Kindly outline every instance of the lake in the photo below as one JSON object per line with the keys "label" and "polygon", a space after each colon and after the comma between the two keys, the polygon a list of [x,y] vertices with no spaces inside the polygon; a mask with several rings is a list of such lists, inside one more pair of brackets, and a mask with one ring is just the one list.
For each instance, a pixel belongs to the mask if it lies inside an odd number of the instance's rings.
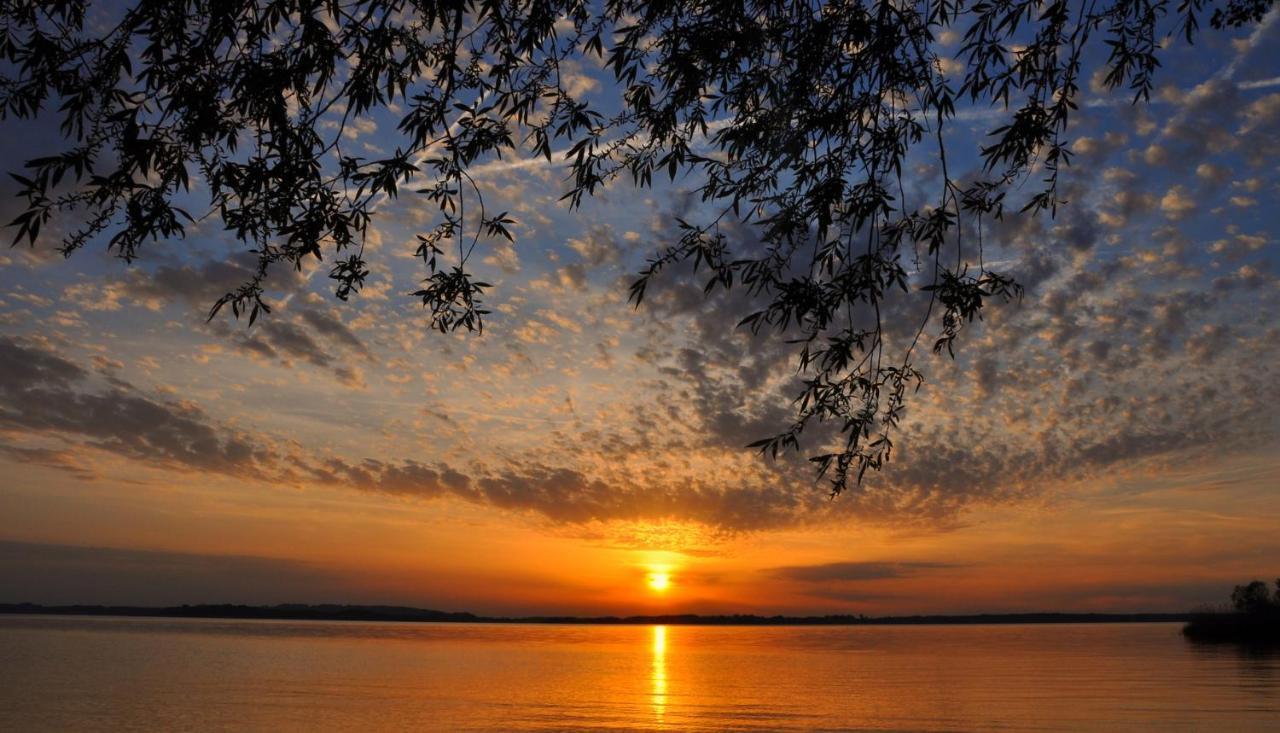
{"label": "lake", "polygon": [[618,626],[368,623],[12,616],[0,618],[0,731],[334,730],[798,730],[1280,730],[1280,656],[1276,652],[1189,643],[1177,624],[795,627]]}

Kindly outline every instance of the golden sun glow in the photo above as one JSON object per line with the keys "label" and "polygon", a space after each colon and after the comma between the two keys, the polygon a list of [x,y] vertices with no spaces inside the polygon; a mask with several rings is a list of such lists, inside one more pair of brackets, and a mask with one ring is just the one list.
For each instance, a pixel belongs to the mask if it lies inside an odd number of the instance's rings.
{"label": "golden sun glow", "polygon": [[663,592],[669,589],[671,582],[670,573],[663,571],[656,571],[650,573],[647,580],[648,585],[650,589],[656,592]]}

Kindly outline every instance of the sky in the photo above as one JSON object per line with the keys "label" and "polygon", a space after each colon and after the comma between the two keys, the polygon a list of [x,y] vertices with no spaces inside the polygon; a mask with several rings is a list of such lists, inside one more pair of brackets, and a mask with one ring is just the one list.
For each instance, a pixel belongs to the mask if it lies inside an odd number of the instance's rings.
{"label": "sky", "polygon": [[[425,274],[412,252],[432,223],[432,205],[411,194],[382,204],[367,241],[374,275],[348,304],[333,298],[326,262],[268,280],[273,312],[251,328],[227,316],[204,321],[211,303],[246,278],[252,257],[210,217],[179,241],[150,245],[131,266],[97,246],[65,260],[53,250],[62,221],[36,246],[0,250],[0,555],[0,602],[165,604],[322,602],[399,604],[491,614],[771,613],[949,613],[1023,611],[1177,611],[1226,600],[1234,583],[1280,574],[1280,213],[1280,27],[1274,9],[1257,29],[1211,34],[1167,49],[1150,105],[1136,106],[1091,78],[1072,132],[1075,155],[1057,218],[1008,217],[989,231],[986,256],[1027,288],[1022,302],[993,308],[963,337],[955,359],[922,356],[927,382],[911,403],[892,464],[834,500],[801,459],[769,463],[743,446],[785,428],[796,363],[788,345],[734,328],[747,306],[741,293],[702,295],[701,280],[676,270],[654,284],[641,309],[627,305],[627,287],[647,257],[677,236],[673,217],[696,211],[686,178],[641,191],[617,182],[572,212],[557,200],[566,188],[564,165],[516,157],[473,170],[490,208],[512,212],[514,243],[488,242],[476,271],[493,286],[484,334],[435,334],[411,293]],[[57,145],[46,125],[5,122],[0,167],[9,170]],[[369,117],[345,134],[369,158],[395,149],[395,110]],[[973,149],[999,117],[987,109],[962,109],[953,123],[951,149]],[[587,62],[563,70],[577,94],[590,98],[610,91],[609,73]],[[10,181],[0,184],[0,218],[9,221],[21,210]],[[924,159],[913,172],[924,180],[937,171]]]}

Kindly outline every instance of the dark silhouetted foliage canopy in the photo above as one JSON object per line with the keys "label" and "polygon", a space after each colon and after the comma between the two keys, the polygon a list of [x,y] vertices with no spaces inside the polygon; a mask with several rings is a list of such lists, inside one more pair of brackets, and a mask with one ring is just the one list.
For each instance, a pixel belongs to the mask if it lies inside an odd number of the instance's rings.
{"label": "dark silhouetted foliage canopy", "polygon": [[[1258,22],[1272,0],[866,0],[827,2],[655,2],[340,0],[134,0],[117,6],[77,0],[2,0],[0,19],[0,113],[6,118],[56,117],[67,144],[56,154],[32,159],[16,177],[27,206],[13,223],[18,241],[34,243],[52,217],[77,213],[61,247],[65,255],[99,241],[128,261],[148,245],[180,238],[189,223],[212,215],[258,256],[256,276],[211,305],[254,320],[270,310],[265,288],[269,272],[314,258],[328,263],[338,299],[356,296],[369,273],[363,245],[378,203],[409,188],[436,208],[436,224],[417,238],[424,281],[416,293],[438,331],[482,330],[486,284],[472,275],[472,254],[489,239],[512,238],[512,217],[486,208],[470,172],[477,163],[525,152],[552,160],[560,149],[569,170],[563,201],[572,207],[618,177],[646,187],[657,177],[687,176],[709,216],[676,222],[678,232],[642,270],[629,295],[639,305],[652,278],[673,264],[688,262],[706,277],[706,289],[743,288],[762,306],[742,313],[742,327],[793,341],[804,385],[792,425],[753,446],[769,454],[800,447],[801,432],[818,422],[832,424],[841,436],[812,459],[838,494],[887,461],[907,397],[924,379],[911,359],[920,343],[951,355],[962,332],[992,302],[1019,298],[1019,284],[987,266],[981,255],[983,221],[1003,216],[1011,188],[1032,180],[1032,195],[1009,205],[1034,215],[1059,209],[1059,173],[1072,157],[1066,134],[1091,66],[1106,69],[1105,85],[1130,90],[1136,103],[1150,95],[1165,36],[1192,43],[1203,22],[1217,29]],[[959,176],[948,160],[946,128],[960,106],[999,110],[973,175]],[[399,111],[399,146],[382,160],[359,157],[343,134],[362,117],[387,109]],[[602,64],[617,83],[587,100],[570,93],[561,66],[590,57]],[[929,304],[904,340],[887,338],[884,320],[911,289],[923,289]],[[960,72],[947,74],[938,42],[944,32],[957,35]],[[755,233],[749,245],[725,232],[730,221]],[[932,162],[926,175],[909,163]]]}
{"label": "dark silhouetted foliage canopy", "polygon": [[[1232,606],[1238,613],[1257,613],[1280,608],[1280,593],[1274,599],[1265,581],[1255,580],[1245,585],[1237,585],[1234,589],[1231,596]],[[1276,582],[1278,594],[1280,592],[1280,578]]]}

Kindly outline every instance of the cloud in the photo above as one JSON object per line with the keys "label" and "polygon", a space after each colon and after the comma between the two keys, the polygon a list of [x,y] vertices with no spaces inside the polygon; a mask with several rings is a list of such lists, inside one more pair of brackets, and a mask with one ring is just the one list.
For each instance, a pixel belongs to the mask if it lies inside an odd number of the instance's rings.
{"label": "cloud", "polygon": [[340,344],[352,349],[361,354],[368,355],[369,351],[364,342],[349,328],[331,312],[327,313],[311,308],[305,308],[300,314],[302,320],[317,332]]}
{"label": "cloud", "polygon": [[75,364],[41,348],[25,347],[11,338],[0,336],[0,394],[18,393],[25,389],[41,385],[54,388],[65,388],[70,384],[87,376],[87,372]]}
{"label": "cloud", "polygon": [[593,267],[598,267],[603,265],[616,263],[620,258],[622,251],[615,238],[612,229],[606,226],[593,226],[584,236],[571,238],[567,241],[567,246],[577,254],[586,265]]}
{"label": "cloud", "polygon": [[277,311],[261,319],[252,327],[242,324],[238,328],[223,320],[215,320],[203,327],[221,342],[229,342],[236,350],[254,357],[277,362],[286,367],[292,367],[300,362],[331,371],[337,381],[347,386],[359,388],[366,386],[363,369],[350,361],[353,355],[367,361],[373,357],[370,349],[359,336],[335,316],[312,308],[304,308],[295,315],[288,309]]}
{"label": "cloud", "polygon": [[[165,401],[144,396],[121,382],[95,393],[79,390],[88,372],[63,358],[40,347],[22,344],[8,337],[0,337],[0,430],[20,435],[54,434],[82,441],[84,445],[149,463],[189,470],[202,470],[237,475],[259,475],[262,464],[271,460],[271,452],[243,433],[218,425],[194,403]],[[48,463],[49,453],[29,453],[24,458]]]}
{"label": "cloud", "polygon": [[306,469],[308,479],[319,483],[422,500],[450,497],[519,513],[531,513],[556,523],[573,524],[636,520],[674,520],[700,523],[720,530],[735,531],[785,526],[812,509],[800,494],[776,488],[748,484],[716,485],[710,482],[665,482],[653,476],[643,483],[597,476],[567,467],[546,465],[530,460],[513,462],[504,468],[488,469],[469,475],[444,464],[427,465],[413,461],[391,462],[368,460],[354,463],[333,459]]}
{"label": "cloud", "polygon": [[[191,263],[162,265],[153,269],[137,266],[130,268],[124,279],[124,291],[130,300],[143,305],[156,301],[167,303],[180,302],[192,307],[203,316],[222,295],[235,290],[252,278],[257,265],[256,255],[250,252],[238,252],[225,259],[212,259]],[[265,283],[269,292],[292,292],[304,282],[302,274],[286,264],[273,267]]]}
{"label": "cloud", "polygon": [[929,571],[951,569],[959,566],[945,563],[927,562],[839,562],[815,565],[789,566],[774,568],[768,571],[775,578],[807,583],[826,583],[844,581],[864,581],[903,578],[924,574]]}
{"label": "cloud", "polygon": [[265,321],[261,327],[260,335],[265,338],[275,352],[282,354],[285,359],[295,358],[304,360],[316,366],[323,367],[329,366],[333,360],[330,354],[322,348],[308,332],[298,325],[277,318]]}
{"label": "cloud", "polygon": [[71,450],[37,447],[25,447],[13,445],[0,445],[0,453],[17,462],[48,467],[63,471],[82,481],[90,481],[98,479],[99,475],[81,453]]}
{"label": "cloud", "polygon": [[1161,199],[1160,204],[1161,208],[1169,218],[1175,221],[1183,219],[1196,209],[1196,202],[1182,185],[1176,185],[1168,190]]}

